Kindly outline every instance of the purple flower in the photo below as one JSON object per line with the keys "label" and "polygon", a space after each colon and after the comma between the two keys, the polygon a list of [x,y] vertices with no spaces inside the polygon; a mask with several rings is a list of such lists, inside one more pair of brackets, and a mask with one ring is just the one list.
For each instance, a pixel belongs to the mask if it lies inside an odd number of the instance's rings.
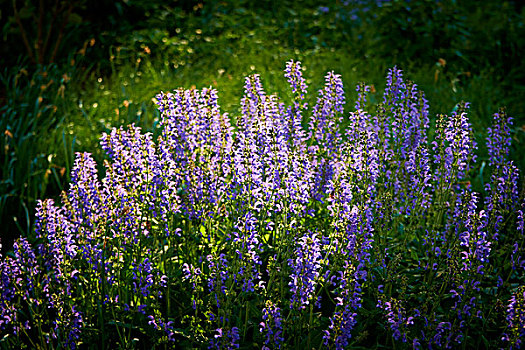
{"label": "purple flower", "polygon": [[260,333],[264,333],[265,337],[263,349],[280,349],[281,345],[284,341],[282,334],[283,329],[282,326],[282,322],[281,309],[275,304],[268,300],[265,304],[265,308],[263,308],[262,313],[262,321],[259,328]]}
{"label": "purple flower", "polygon": [[[0,262],[0,284],[2,288],[0,294],[0,330],[8,330],[17,335],[24,329],[29,329],[39,327],[45,327],[49,329],[48,341],[54,344],[63,344],[74,349],[80,335],[80,331],[84,326],[83,315],[74,304],[71,295],[70,275],[63,273],[66,265],[63,260],[68,257],[61,250],[57,250],[57,242],[52,240],[55,244],[53,248],[46,248],[44,243],[38,244],[36,252],[26,238],[20,237],[14,244],[13,257],[8,257]],[[27,307],[31,308],[31,315],[18,312]],[[41,265],[40,261],[53,261],[61,266],[56,266],[46,263]],[[56,251],[64,254],[58,259],[51,254]],[[52,205],[51,201],[47,202]]]}
{"label": "purple flower", "polygon": [[49,199],[43,202],[37,201],[35,229],[37,238],[45,239],[44,244],[39,245],[39,254],[43,256],[49,256],[49,259],[45,261],[45,267],[50,271],[54,271],[56,277],[63,277],[63,264],[67,265],[69,260],[75,258],[78,248],[75,237],[77,226],[70,223],[64,214],[63,208],[56,208],[53,200]]}
{"label": "purple flower", "polygon": [[329,71],[325,78],[325,85],[324,89],[320,90],[316,105],[313,108],[313,114],[310,121],[310,130],[311,134],[310,139],[316,141],[321,148],[326,148],[329,156],[334,152],[340,136],[339,129],[339,125],[342,120],[342,115],[344,111],[345,98],[344,93],[343,84],[341,76]]}
{"label": "purple flower", "polygon": [[377,121],[369,114],[359,109],[358,111],[350,113],[350,118],[346,133],[347,138],[346,142],[343,146],[343,160],[349,165],[350,169],[344,169],[352,171],[347,175],[354,175],[360,183],[367,183],[369,187],[361,190],[371,193],[375,193],[375,186],[380,175],[381,168],[380,161],[380,141],[378,136]]}
{"label": "purple flower", "polygon": [[[491,249],[491,243],[488,239],[486,231],[486,213],[482,211],[478,213],[477,210],[478,195],[465,190],[461,199],[458,198],[458,209],[461,209],[465,211],[462,220],[466,230],[458,233],[459,245],[464,248],[464,253],[462,256],[462,260],[469,261],[469,265],[472,266],[472,260],[475,259],[479,261],[475,265],[488,263],[488,261]],[[458,222],[455,227],[459,227]]]}
{"label": "purple flower", "polygon": [[[168,217],[172,212],[181,210],[191,217],[199,217],[212,208],[218,208],[217,202],[222,198],[229,185],[221,180],[229,177],[231,170],[229,160],[231,156],[232,138],[232,128],[227,115],[220,112],[217,100],[217,91],[212,89],[192,90],[179,89],[173,93],[161,94],[157,96],[159,109],[163,113],[162,128],[162,133],[159,139],[159,152],[161,163],[162,194],[161,198],[162,202],[161,210],[163,217]],[[179,203],[182,208],[178,208]]]}
{"label": "purple flower", "polygon": [[334,344],[336,349],[342,349],[347,346],[356,322],[357,310],[361,308],[362,296],[362,287],[368,276],[367,267],[369,263],[373,229],[371,225],[373,221],[372,211],[368,207],[360,211],[355,205],[350,212],[335,218],[342,221],[338,225],[343,225],[345,232],[337,239],[333,239],[329,247],[324,248],[330,252],[329,259],[329,266],[334,273],[329,282],[335,287],[334,294],[334,300],[336,300],[336,308],[334,313],[330,318],[330,324],[323,337],[325,345]]}
{"label": "purple flower", "polygon": [[157,286],[155,282],[161,283],[161,277],[159,272],[152,264],[149,258],[145,257],[144,260],[139,262],[135,261],[130,264],[133,269],[132,274],[132,279],[133,293],[140,295],[146,299],[151,296],[157,297],[161,297],[160,292],[154,293]]}
{"label": "purple flower", "polygon": [[396,106],[397,102],[404,99],[405,95],[406,86],[402,76],[402,71],[396,67],[392,67],[394,68],[389,69],[387,76],[387,81],[384,93],[383,103],[387,106]]}
{"label": "purple flower", "polygon": [[102,212],[104,208],[102,204],[104,200],[101,193],[101,187],[97,173],[97,166],[90,153],[77,153],[74,165],[71,174],[71,182],[67,197],[69,205],[66,206],[70,218],[74,223],[87,228],[92,229],[97,226],[98,222],[105,214]]}
{"label": "purple flower", "polygon": [[318,200],[325,193],[327,184],[331,181],[334,172],[332,160],[337,157],[338,146],[341,144],[341,137],[339,128],[344,110],[345,99],[343,85],[340,75],[337,75],[333,72],[329,72],[325,78],[325,85],[324,89],[320,90],[316,105],[313,108],[312,115],[310,119],[309,140],[312,150],[316,149],[316,156],[315,161],[316,165],[315,174],[315,180],[314,195]]}
{"label": "purple flower", "polygon": [[447,183],[464,179],[470,169],[470,162],[475,161],[476,157],[474,151],[477,147],[473,137],[473,133],[471,125],[468,120],[466,110],[469,104],[463,104],[449,117],[443,116],[439,116],[436,127],[436,140],[432,142],[435,153],[434,158],[434,163],[439,165],[438,176],[437,183]]}
{"label": "purple flower", "polygon": [[520,286],[515,293],[513,293],[509,301],[506,312],[507,329],[502,338],[504,341],[509,342],[510,347],[520,349],[525,338],[525,286]]}
{"label": "purple flower", "polygon": [[390,301],[379,301],[378,306],[379,307],[384,310],[386,318],[394,339],[397,341],[401,340],[403,343],[407,343],[407,328],[413,324],[413,317],[407,317],[405,308],[402,306],[400,301],[390,298]]}
{"label": "purple flower", "polygon": [[371,124],[379,140],[379,158],[385,160],[379,165],[380,172],[385,174],[387,180],[384,186],[390,191],[393,191],[393,199],[401,214],[408,215],[423,215],[430,204],[432,175],[430,167],[430,157],[427,147],[427,137],[429,120],[428,115],[428,105],[423,93],[417,89],[417,85],[409,81],[405,82],[401,71],[396,66],[389,71],[383,101],[378,107],[378,114]]}
{"label": "purple flower", "polygon": [[291,276],[291,280],[289,284],[292,295],[290,302],[290,309],[303,309],[312,302],[316,289],[317,281],[320,275],[322,258],[321,251],[322,248],[320,240],[316,233],[310,232],[298,240],[295,251],[295,259],[290,259],[289,264],[292,269]]}
{"label": "purple flower", "polygon": [[261,278],[260,267],[262,263],[260,256],[262,249],[262,245],[259,241],[259,236],[257,232],[257,218],[249,211],[245,216],[240,218],[235,226],[236,230],[232,233],[230,242],[232,249],[235,253],[235,262],[231,265],[238,267],[232,272],[235,280],[241,282],[243,292],[254,292],[259,285]]}
{"label": "purple flower", "polygon": [[498,112],[494,114],[493,124],[492,128],[488,128],[487,145],[489,156],[489,165],[499,167],[506,161],[509,153],[509,148],[511,143],[510,128],[512,125],[512,118],[507,116],[505,108],[501,108]]}
{"label": "purple flower", "polygon": [[306,80],[303,78],[302,73],[301,62],[297,61],[290,60],[290,61],[286,63],[285,73],[285,77],[286,77],[292,89],[292,92],[298,101],[303,101],[307,93],[307,87]]}
{"label": "purple flower", "polygon": [[519,210],[518,206],[519,200],[518,184],[519,180],[519,171],[512,161],[506,161],[495,168],[491,177],[491,182],[486,184],[485,189],[489,194],[485,199],[485,203],[487,214],[491,219],[489,228],[494,239],[498,240],[503,223],[505,217]]}
{"label": "purple flower", "polygon": [[356,319],[357,315],[353,310],[353,308],[349,305],[344,305],[343,310],[339,310],[334,313],[330,320],[329,330],[325,330],[323,338],[326,345],[330,344],[329,343],[330,339],[333,339],[333,341],[337,350],[346,348],[352,335],[351,333],[357,321]]}
{"label": "purple flower", "polygon": [[216,329],[214,337],[210,339],[210,344],[208,349],[226,349],[231,350],[240,348],[238,343],[240,339],[239,333],[239,329],[237,327],[233,327],[226,331],[222,328]]}
{"label": "purple flower", "polygon": [[147,318],[149,319],[148,324],[152,326],[155,330],[162,332],[167,337],[169,341],[175,341],[175,329],[173,325],[173,321],[171,321],[165,322],[160,315],[156,313],[155,315],[149,315]]}
{"label": "purple flower", "polygon": [[358,94],[358,97],[356,101],[355,108],[357,111],[361,110],[365,110],[367,99],[367,94],[370,90],[370,86],[369,86],[364,83],[361,83],[357,85],[356,90]]}
{"label": "purple flower", "polygon": [[[192,289],[193,291],[192,296],[192,300],[194,300],[197,285],[200,281],[202,273],[201,269],[193,266],[186,263],[184,263],[183,266],[183,281],[190,281],[192,285]],[[195,309],[195,305],[194,303],[194,307]]]}
{"label": "purple flower", "polygon": [[209,270],[208,287],[210,292],[215,294],[216,302],[216,307],[219,308],[221,307],[219,297],[226,294],[226,282],[228,279],[229,272],[228,269],[229,263],[225,254],[222,253],[218,256],[208,255],[206,258],[208,262]]}
{"label": "purple flower", "polygon": [[142,134],[140,128],[130,125],[125,131],[123,128],[115,129],[109,134],[103,134],[101,141],[101,145],[111,159],[111,163],[105,165],[112,168],[107,170],[107,176],[105,180],[105,184],[106,188],[110,186],[113,191],[117,186],[122,188],[120,192],[123,195],[115,197],[118,199],[124,199],[131,202],[136,201],[136,210],[147,209],[152,211],[155,207],[155,200],[157,189],[162,182],[162,171],[159,158],[156,152],[156,147],[152,139],[151,134]]}
{"label": "purple flower", "polygon": [[305,133],[301,124],[303,111],[307,108],[307,104],[304,101],[308,86],[307,85],[302,75],[301,63],[292,60],[286,63],[285,75],[292,90],[292,93],[294,97],[293,105],[288,108],[286,114],[286,120],[283,120],[284,132],[287,141],[288,141],[297,149],[303,149],[305,141]]}

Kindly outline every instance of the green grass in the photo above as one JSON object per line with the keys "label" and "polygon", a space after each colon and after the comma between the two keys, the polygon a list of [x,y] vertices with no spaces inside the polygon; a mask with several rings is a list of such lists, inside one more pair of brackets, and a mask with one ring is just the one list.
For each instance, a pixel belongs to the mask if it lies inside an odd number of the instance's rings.
{"label": "green grass", "polygon": [[[88,142],[88,149],[92,151],[99,133],[117,125],[135,123],[148,130],[154,130],[158,114],[152,99],[159,91],[169,91],[180,87],[189,88],[213,87],[219,91],[219,102],[223,111],[235,118],[243,90],[244,78],[250,74],[260,74],[266,89],[288,102],[287,83],[283,75],[284,62],[291,59],[300,60],[303,64],[310,92],[316,91],[322,87],[324,74],[332,70],[342,75],[347,87],[347,111],[352,110],[355,98],[354,86],[363,81],[374,86],[377,92],[371,96],[376,101],[381,101],[385,74],[389,66],[380,60],[351,58],[351,50],[340,49],[312,51],[298,51],[285,48],[277,48],[273,51],[259,50],[255,42],[248,53],[227,57],[215,56],[176,68],[149,57],[143,57],[138,64],[136,57],[116,58],[114,63],[115,71],[109,77],[102,77],[92,74],[90,78],[90,88],[80,94],[83,104],[81,110],[84,119],[74,121],[74,134],[85,136],[81,142]],[[521,126],[521,101],[517,101],[517,96],[508,95],[488,70],[481,71],[479,75],[472,76],[464,81],[456,81],[456,77],[442,73],[435,80],[436,63],[419,66],[402,67],[407,77],[417,83],[425,93],[431,107],[430,116],[451,112],[455,105],[463,100],[471,103],[470,117],[475,129],[478,142],[482,148],[487,129],[492,124],[492,114],[505,105],[509,114],[515,118],[515,151],[523,146],[523,130]],[[520,166],[525,164],[520,155],[515,153],[515,159]],[[315,104],[316,94],[310,94],[309,105]]]}

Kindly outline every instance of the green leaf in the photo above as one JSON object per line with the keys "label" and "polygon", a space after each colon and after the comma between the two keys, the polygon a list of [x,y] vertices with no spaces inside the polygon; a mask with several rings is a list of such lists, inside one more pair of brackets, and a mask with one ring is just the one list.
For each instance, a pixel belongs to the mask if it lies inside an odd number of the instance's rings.
{"label": "green leaf", "polygon": [[416,260],[415,261],[419,260],[419,259],[418,255],[415,249],[411,249],[410,252],[412,259]]}
{"label": "green leaf", "polygon": [[77,24],[77,25],[82,23],[83,21],[82,17],[76,13],[71,13],[68,19],[69,23],[72,24]]}
{"label": "green leaf", "polygon": [[18,13],[19,13],[19,17],[22,19],[27,19],[31,18],[31,17],[33,13],[34,8],[33,8],[26,6],[21,9],[20,9]]}

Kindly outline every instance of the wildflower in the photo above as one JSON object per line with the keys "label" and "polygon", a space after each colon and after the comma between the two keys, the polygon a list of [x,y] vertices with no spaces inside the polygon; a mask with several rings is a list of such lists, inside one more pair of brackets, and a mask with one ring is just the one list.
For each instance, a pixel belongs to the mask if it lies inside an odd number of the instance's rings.
{"label": "wildflower", "polygon": [[304,309],[311,301],[314,295],[316,288],[317,280],[320,274],[322,258],[321,253],[321,244],[317,234],[311,232],[300,238],[297,243],[295,251],[296,257],[288,262],[292,269],[291,280],[289,284],[292,294],[292,298],[290,302],[290,308]]}
{"label": "wildflower", "polygon": [[68,203],[70,206],[67,214],[74,223],[82,227],[87,227],[91,229],[95,228],[98,222],[103,215],[103,208],[102,204],[104,200],[100,191],[101,185],[98,179],[97,170],[97,166],[90,153],[77,153],[71,175],[71,184],[68,193]]}
{"label": "wildflower", "polygon": [[329,71],[325,78],[325,85],[324,89],[320,90],[316,105],[313,108],[313,114],[310,123],[310,131],[312,134],[311,139],[316,140],[321,147],[327,149],[329,155],[333,152],[339,137],[339,133],[338,126],[342,119],[345,101],[343,85],[341,76]]}
{"label": "wildflower", "polygon": [[506,318],[508,329],[503,335],[502,340],[510,343],[511,348],[515,347],[519,349],[522,345],[525,338],[525,287],[520,286],[516,292],[512,294],[506,312]]}
{"label": "wildflower", "polygon": [[230,350],[239,348],[238,342],[240,338],[239,334],[239,330],[237,327],[233,327],[230,329],[224,330],[224,328],[219,328],[215,330],[214,337],[210,340],[210,344],[208,349],[216,348],[214,349],[226,349]]}
{"label": "wildflower", "polygon": [[501,108],[498,112],[493,115],[493,127],[488,128],[487,145],[489,156],[489,165],[499,167],[504,163],[508,156],[509,152],[509,148],[511,141],[510,132],[510,128],[512,125],[512,118],[507,116],[505,108]]}
{"label": "wildflower", "polygon": [[242,291],[245,292],[249,291],[253,293],[259,284],[261,276],[259,271],[262,261],[259,254],[263,250],[259,241],[259,237],[256,226],[257,220],[250,211],[244,217],[240,218],[236,226],[236,230],[233,232],[231,241],[232,247],[235,252],[239,268],[238,272],[235,272],[235,279],[242,282]]}
{"label": "wildflower", "polygon": [[292,60],[286,63],[285,75],[294,95],[293,105],[289,107],[286,112],[286,117],[288,120],[283,121],[284,127],[284,134],[287,141],[289,140],[296,149],[303,149],[305,141],[305,133],[301,124],[303,117],[303,112],[307,107],[307,103],[304,102],[308,87],[302,75],[302,70],[301,63]]}
{"label": "wildflower", "polygon": [[265,308],[263,308],[262,313],[262,321],[259,330],[261,333],[265,333],[265,339],[263,349],[280,349],[284,339],[282,336],[282,324],[281,309],[275,304],[268,300],[265,304]]}

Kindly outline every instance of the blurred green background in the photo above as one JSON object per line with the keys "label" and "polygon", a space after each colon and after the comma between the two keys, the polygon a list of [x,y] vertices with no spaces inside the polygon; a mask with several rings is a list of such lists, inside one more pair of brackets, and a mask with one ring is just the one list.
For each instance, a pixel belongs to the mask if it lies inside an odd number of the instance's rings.
{"label": "blurred green background", "polygon": [[86,0],[71,1],[49,0],[0,0],[1,39],[0,104],[0,232],[2,251],[10,250],[13,237],[31,234],[36,199],[58,198],[61,191],[66,190],[75,151],[89,151],[100,162],[104,156],[98,146],[99,134],[116,126],[132,123],[156,134],[159,115],[152,100],[158,92],[183,87],[213,87],[218,89],[221,108],[235,119],[246,75],[260,73],[267,93],[277,93],[285,103],[291,98],[282,72],[286,61],[293,59],[302,61],[309,86],[309,101],[312,106],[329,70],[341,74],[346,87],[348,112],[354,107],[355,85],[362,81],[372,86],[371,102],[380,101],[387,70],[395,65],[404,70],[406,78],[416,82],[430,101],[431,116],[450,112],[459,101],[471,102],[470,119],[473,124],[481,155],[472,176],[476,190],[483,191],[486,128],[491,125],[493,114],[503,105],[514,119],[512,157],[521,170],[525,162],[524,148],[525,120],[524,7],[522,1],[430,0],[395,1],[377,0],[343,1],[288,1],[284,0],[232,1]]}

